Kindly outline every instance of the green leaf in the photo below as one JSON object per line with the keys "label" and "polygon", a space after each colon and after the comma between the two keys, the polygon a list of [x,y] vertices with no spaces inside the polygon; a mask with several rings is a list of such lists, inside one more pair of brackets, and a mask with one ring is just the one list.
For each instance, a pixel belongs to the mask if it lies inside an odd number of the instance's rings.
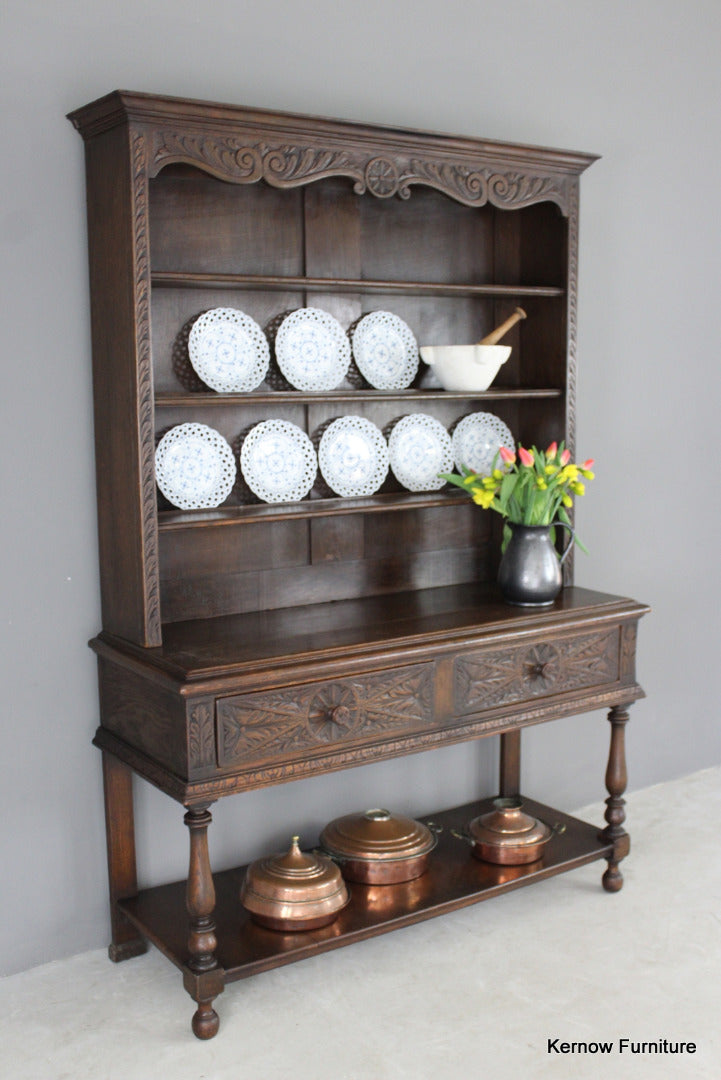
{"label": "green leaf", "polygon": [[505,511],[516,487],[518,479],[518,474],[514,473],[504,475],[502,482],[501,480],[500,493],[498,499],[499,505],[501,512]]}
{"label": "green leaf", "polygon": [[456,474],[438,474],[441,478],[454,485],[462,489],[467,493],[469,492],[468,486],[465,479]]}

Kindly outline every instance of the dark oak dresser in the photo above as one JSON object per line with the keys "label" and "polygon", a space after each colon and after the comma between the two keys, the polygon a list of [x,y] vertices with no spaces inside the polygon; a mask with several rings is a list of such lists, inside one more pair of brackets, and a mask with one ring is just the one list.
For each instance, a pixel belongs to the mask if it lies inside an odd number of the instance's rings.
{"label": "dark oak dresser", "polygon": [[[230,981],[471,903],[598,859],[608,860],[602,883],[609,892],[621,889],[620,860],[626,855],[624,731],[631,703],[643,695],[635,674],[636,630],[644,605],[573,586],[572,559],[567,560],[565,586],[554,606],[537,610],[503,604],[495,585],[500,548],[498,521],[455,491],[408,492],[390,477],[374,496],[336,497],[318,485],[300,501],[277,504],[250,498],[240,482],[217,510],[176,510],[157,491],[154,466],[157,437],[175,425],[196,420],[215,429],[235,448],[251,426],[270,417],[288,420],[313,436],[335,417],[360,414],[384,429],[399,416],[421,411],[449,427],[474,410],[491,409],[524,444],[574,443],[579,179],[589,155],[120,91],[70,114],[86,147],[99,535],[103,630],[91,644],[98,656],[101,722],[95,738],[104,766],[113,961],[129,958],[153,942],[179,969],[196,1004],[193,1032],[208,1039],[219,1029],[213,1001]],[[432,813],[442,831],[428,871],[416,880],[382,889],[354,885],[350,903],[333,925],[312,932],[280,933],[252,924],[238,899],[244,868],[212,875],[208,852],[209,807],[220,797],[488,735],[501,737],[499,794],[518,795],[522,727],[601,708],[608,709],[611,729],[605,828],[591,825],[524,798],[538,816],[564,824],[539,862],[526,866],[485,865],[452,835],[492,800]],[[239,308],[266,327],[283,312],[312,305],[332,314],[346,329],[369,310],[390,310],[407,322],[421,345],[477,341],[521,302],[529,318],[511,332],[512,356],[488,391],[474,395],[443,391],[422,373],[409,390],[377,390],[349,378],[334,391],[303,391],[264,384],[249,393],[209,391],[187,362],[188,331],[199,313],[220,306]],[[183,805],[191,842],[188,881],[137,891],[131,778],[134,771]]]}

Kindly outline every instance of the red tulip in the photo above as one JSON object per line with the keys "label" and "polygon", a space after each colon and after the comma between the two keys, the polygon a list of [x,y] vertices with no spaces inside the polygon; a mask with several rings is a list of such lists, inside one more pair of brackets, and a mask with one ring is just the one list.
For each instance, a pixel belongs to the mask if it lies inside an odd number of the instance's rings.
{"label": "red tulip", "polygon": [[518,455],[521,462],[524,466],[533,466],[534,462],[534,458],[532,453],[522,447],[519,447]]}
{"label": "red tulip", "polygon": [[591,458],[584,462],[581,467],[583,469],[591,469],[595,463],[595,459]]}
{"label": "red tulip", "polygon": [[558,449],[557,442],[553,441],[549,446],[546,451],[546,456],[549,461],[553,459],[556,455]]}
{"label": "red tulip", "polygon": [[516,460],[516,456],[514,452],[502,445],[499,449],[499,453],[502,460],[506,465],[512,465]]}
{"label": "red tulip", "polygon": [[571,458],[571,454],[568,449],[564,449],[560,457],[560,464],[565,467],[569,462]]}

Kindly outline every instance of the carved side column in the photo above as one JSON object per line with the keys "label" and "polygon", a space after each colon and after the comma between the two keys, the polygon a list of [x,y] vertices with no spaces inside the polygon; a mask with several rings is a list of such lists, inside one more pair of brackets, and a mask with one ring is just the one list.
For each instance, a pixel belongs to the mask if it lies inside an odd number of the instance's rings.
{"label": "carved side column", "polygon": [[188,951],[190,955],[184,980],[184,987],[199,1006],[192,1020],[193,1033],[200,1039],[211,1039],[219,1029],[219,1017],[212,1006],[213,1000],[224,990],[224,971],[218,965],[215,953],[217,943],[213,913],[215,906],[215,892],[208,851],[207,833],[212,817],[207,807],[195,807],[188,810],[184,820],[190,831],[190,854],[186,901],[189,917]]}
{"label": "carved side column", "polygon": [[605,776],[605,783],[610,796],[606,800],[605,820],[608,823],[600,835],[602,839],[613,843],[614,847],[612,856],[608,858],[608,867],[602,878],[603,887],[610,892],[620,891],[623,884],[623,877],[618,867],[619,862],[630,852],[630,838],[623,827],[626,816],[625,811],[625,801],[622,797],[627,785],[627,776],[625,752],[625,727],[629,719],[629,709],[615,705],[610,711],[608,718],[612,729],[608,763]]}

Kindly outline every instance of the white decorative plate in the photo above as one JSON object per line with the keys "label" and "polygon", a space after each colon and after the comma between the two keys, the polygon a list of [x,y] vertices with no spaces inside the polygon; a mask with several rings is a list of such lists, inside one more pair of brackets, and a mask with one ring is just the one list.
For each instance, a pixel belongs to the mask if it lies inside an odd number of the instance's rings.
{"label": "white decorative plate", "polygon": [[373,388],[390,390],[407,388],[412,382],[418,370],[419,359],[417,342],[410,328],[398,316],[386,311],[374,311],[361,318],[352,332],[352,348],[355,361],[364,378]]}
{"label": "white decorative plate", "polygon": [[239,310],[221,307],[209,310],[196,319],[190,331],[188,342],[188,354],[194,370],[206,385],[212,389],[223,392],[245,392],[255,389],[264,379],[268,370],[270,359],[269,345],[261,328],[250,316]]}
{"label": "white decorative plate", "polygon": [[487,412],[476,412],[465,417],[456,425],[452,437],[452,444],[454,461],[458,467],[462,465],[476,473],[487,475],[491,472],[495,456],[501,445],[513,450],[515,446],[515,441],[511,432],[505,423],[495,415]]}
{"label": "white decorative plate", "polygon": [[394,425],[388,441],[389,449],[390,467],[398,481],[408,490],[417,492],[437,490],[443,487],[446,482],[437,474],[452,471],[453,457],[451,438],[443,425],[436,418],[423,414],[417,413],[404,416]]}
{"label": "white decorative plate", "polygon": [[389,464],[388,446],[379,428],[366,418],[352,415],[340,418],[332,422],[323,433],[319,446],[318,457],[321,472],[328,486],[337,494],[343,496],[364,496],[373,494],[381,486],[387,475]]}
{"label": "white decorative plate", "polygon": [[219,506],[231,492],[237,474],[236,463],[230,446],[218,432],[208,426],[197,423],[186,423],[174,427],[163,436],[156,449],[155,458],[156,481],[163,495],[175,506],[181,509],[213,508]]}
{"label": "white decorative plate", "polygon": [[312,442],[303,430],[290,422],[282,419],[270,419],[254,426],[243,441],[240,457],[241,471],[248,486],[261,499],[270,503],[300,500],[311,490],[317,474],[317,458]]}
{"label": "white decorative plate", "polygon": [[275,339],[275,355],[281,371],[290,384],[297,389],[307,391],[328,391],[337,387],[346,375],[350,364],[351,352],[348,338],[339,322],[328,313],[317,308],[308,307],[291,312],[280,324]]}

